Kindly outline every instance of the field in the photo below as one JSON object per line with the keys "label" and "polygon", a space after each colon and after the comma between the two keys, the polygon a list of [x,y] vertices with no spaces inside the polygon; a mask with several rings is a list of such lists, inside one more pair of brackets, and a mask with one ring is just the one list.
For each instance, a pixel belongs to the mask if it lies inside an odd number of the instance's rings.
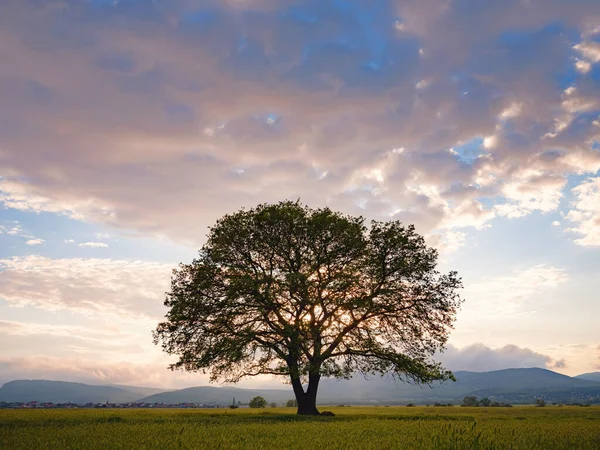
{"label": "field", "polygon": [[115,448],[302,449],[458,449],[467,448],[490,449],[600,449],[600,407],[553,407],[527,407],[499,408],[425,407],[321,407],[335,412],[337,417],[297,417],[291,408],[221,410],[151,410],[0,410],[0,449],[84,448]]}

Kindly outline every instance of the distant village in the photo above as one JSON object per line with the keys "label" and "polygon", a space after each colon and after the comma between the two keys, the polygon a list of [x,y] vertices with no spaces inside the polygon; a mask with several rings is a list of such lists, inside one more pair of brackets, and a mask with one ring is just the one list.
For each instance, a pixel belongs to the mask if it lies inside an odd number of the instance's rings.
{"label": "distant village", "polygon": [[[140,403],[136,402],[128,403],[90,403],[80,404],[68,402],[64,403],[42,402],[33,401],[29,402],[0,402],[0,409],[65,409],[88,408],[123,409],[146,408],[225,408],[230,406],[215,404],[206,404],[184,403],[173,404],[157,403]],[[244,408],[248,408],[248,405],[236,405],[236,407]]]}

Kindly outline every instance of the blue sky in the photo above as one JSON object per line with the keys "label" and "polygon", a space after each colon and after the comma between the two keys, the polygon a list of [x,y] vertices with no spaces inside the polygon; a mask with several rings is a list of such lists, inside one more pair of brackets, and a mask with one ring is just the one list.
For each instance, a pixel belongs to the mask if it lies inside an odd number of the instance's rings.
{"label": "blue sky", "polygon": [[[464,305],[442,361],[453,370],[489,370],[510,367],[545,367],[572,375],[600,369],[600,333],[597,326],[600,259],[600,6],[596,0],[514,0],[502,1],[452,0],[302,1],[280,0],[92,0],[7,0],[0,7],[0,380],[42,378],[180,387],[207,383],[203,375],[168,372],[165,367],[171,361],[152,344],[151,332],[165,311],[162,302],[173,266],[192,260],[209,227],[223,214],[260,203],[300,198],[303,202],[381,220],[396,219],[413,224],[440,253],[442,269],[458,270],[465,282]],[[274,385],[271,379],[260,379],[247,384]]]}

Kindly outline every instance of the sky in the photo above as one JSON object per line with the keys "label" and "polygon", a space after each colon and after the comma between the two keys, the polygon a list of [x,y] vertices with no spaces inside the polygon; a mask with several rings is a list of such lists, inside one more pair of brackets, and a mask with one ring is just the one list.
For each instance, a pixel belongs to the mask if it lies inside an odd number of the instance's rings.
{"label": "sky", "polygon": [[[569,375],[600,370],[600,3],[596,0],[125,0],[1,0],[0,5],[0,382],[26,378],[143,385],[174,388],[208,384],[207,376],[166,370],[172,359],[153,344],[151,332],[167,311],[162,304],[174,266],[193,260],[210,227],[221,215],[261,203],[290,199],[371,219],[410,222],[440,253],[440,270],[457,270],[464,281],[463,303],[446,351],[437,357],[450,369],[483,371],[514,367],[544,367]],[[240,386],[280,386],[271,377],[244,382]]]}

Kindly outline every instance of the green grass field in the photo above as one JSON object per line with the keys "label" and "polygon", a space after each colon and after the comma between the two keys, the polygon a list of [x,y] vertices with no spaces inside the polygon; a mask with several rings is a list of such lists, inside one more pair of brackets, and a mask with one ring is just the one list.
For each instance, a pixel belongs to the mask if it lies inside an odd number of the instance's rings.
{"label": "green grass field", "polygon": [[423,407],[321,407],[335,412],[337,417],[297,417],[291,408],[203,410],[0,410],[0,449],[78,448],[83,449],[106,448],[122,449],[145,448],[269,449],[457,449],[468,448],[493,449],[600,449],[600,407],[553,407],[544,408],[526,407],[501,408]]}

